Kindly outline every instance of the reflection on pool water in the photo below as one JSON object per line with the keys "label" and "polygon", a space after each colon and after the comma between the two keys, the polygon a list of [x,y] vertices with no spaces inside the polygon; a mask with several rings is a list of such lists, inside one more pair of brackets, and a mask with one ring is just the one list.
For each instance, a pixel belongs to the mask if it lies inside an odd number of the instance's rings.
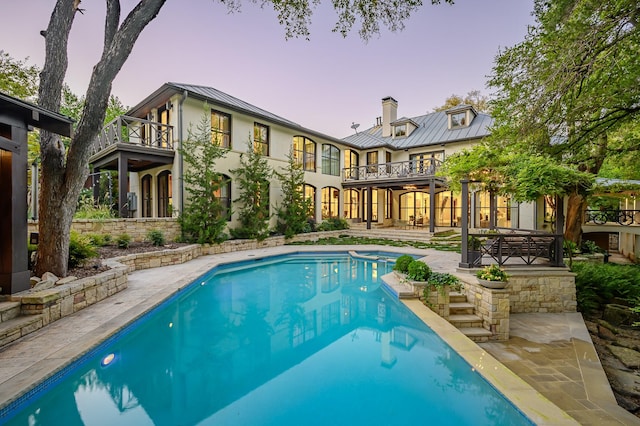
{"label": "reflection on pool water", "polygon": [[0,420],[15,424],[63,424],[174,425],[208,424],[225,425],[427,424],[442,425],[518,425],[531,423],[422,322],[380,286],[380,277],[391,270],[392,263],[363,260],[343,254],[317,254],[285,256],[215,268],[189,287],[78,363],[59,381]]}

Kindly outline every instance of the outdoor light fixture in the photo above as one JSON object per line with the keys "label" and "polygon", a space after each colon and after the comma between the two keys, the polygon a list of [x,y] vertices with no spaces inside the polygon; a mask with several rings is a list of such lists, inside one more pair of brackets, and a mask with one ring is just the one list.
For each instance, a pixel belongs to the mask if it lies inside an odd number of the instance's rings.
{"label": "outdoor light fixture", "polygon": [[417,188],[417,186],[412,184],[408,184],[410,185],[405,185],[404,184],[403,189],[408,190],[416,190]]}
{"label": "outdoor light fixture", "polygon": [[102,359],[101,364],[101,366],[105,367],[112,363],[115,358],[115,354],[114,353],[110,353]]}

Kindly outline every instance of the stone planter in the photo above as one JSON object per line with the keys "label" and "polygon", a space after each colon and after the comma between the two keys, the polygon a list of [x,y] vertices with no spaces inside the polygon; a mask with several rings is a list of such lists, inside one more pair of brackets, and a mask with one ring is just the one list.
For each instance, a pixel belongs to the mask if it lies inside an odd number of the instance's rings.
{"label": "stone planter", "polygon": [[503,289],[507,286],[508,282],[509,281],[493,281],[485,280],[478,278],[479,283],[484,287],[494,289]]}

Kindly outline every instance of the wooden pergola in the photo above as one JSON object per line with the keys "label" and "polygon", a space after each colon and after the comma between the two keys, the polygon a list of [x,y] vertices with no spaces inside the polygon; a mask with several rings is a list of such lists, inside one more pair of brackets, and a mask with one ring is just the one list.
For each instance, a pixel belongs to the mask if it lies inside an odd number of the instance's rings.
{"label": "wooden pergola", "polygon": [[30,288],[28,262],[27,239],[27,171],[28,131],[35,127],[71,138],[73,120],[67,117],[10,96],[0,93],[0,294],[13,294]]}

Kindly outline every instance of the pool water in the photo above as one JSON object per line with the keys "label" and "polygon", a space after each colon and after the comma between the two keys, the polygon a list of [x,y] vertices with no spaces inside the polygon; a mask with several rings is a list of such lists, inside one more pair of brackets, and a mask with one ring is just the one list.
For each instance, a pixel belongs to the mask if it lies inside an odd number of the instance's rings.
{"label": "pool water", "polygon": [[65,376],[0,420],[11,425],[144,425],[148,424],[169,425],[393,425],[416,424],[453,425],[530,425],[528,420],[423,323],[381,286],[381,276],[390,271],[393,264],[352,258],[346,254],[312,254],[272,258],[215,268],[183,291],[71,368]]}

